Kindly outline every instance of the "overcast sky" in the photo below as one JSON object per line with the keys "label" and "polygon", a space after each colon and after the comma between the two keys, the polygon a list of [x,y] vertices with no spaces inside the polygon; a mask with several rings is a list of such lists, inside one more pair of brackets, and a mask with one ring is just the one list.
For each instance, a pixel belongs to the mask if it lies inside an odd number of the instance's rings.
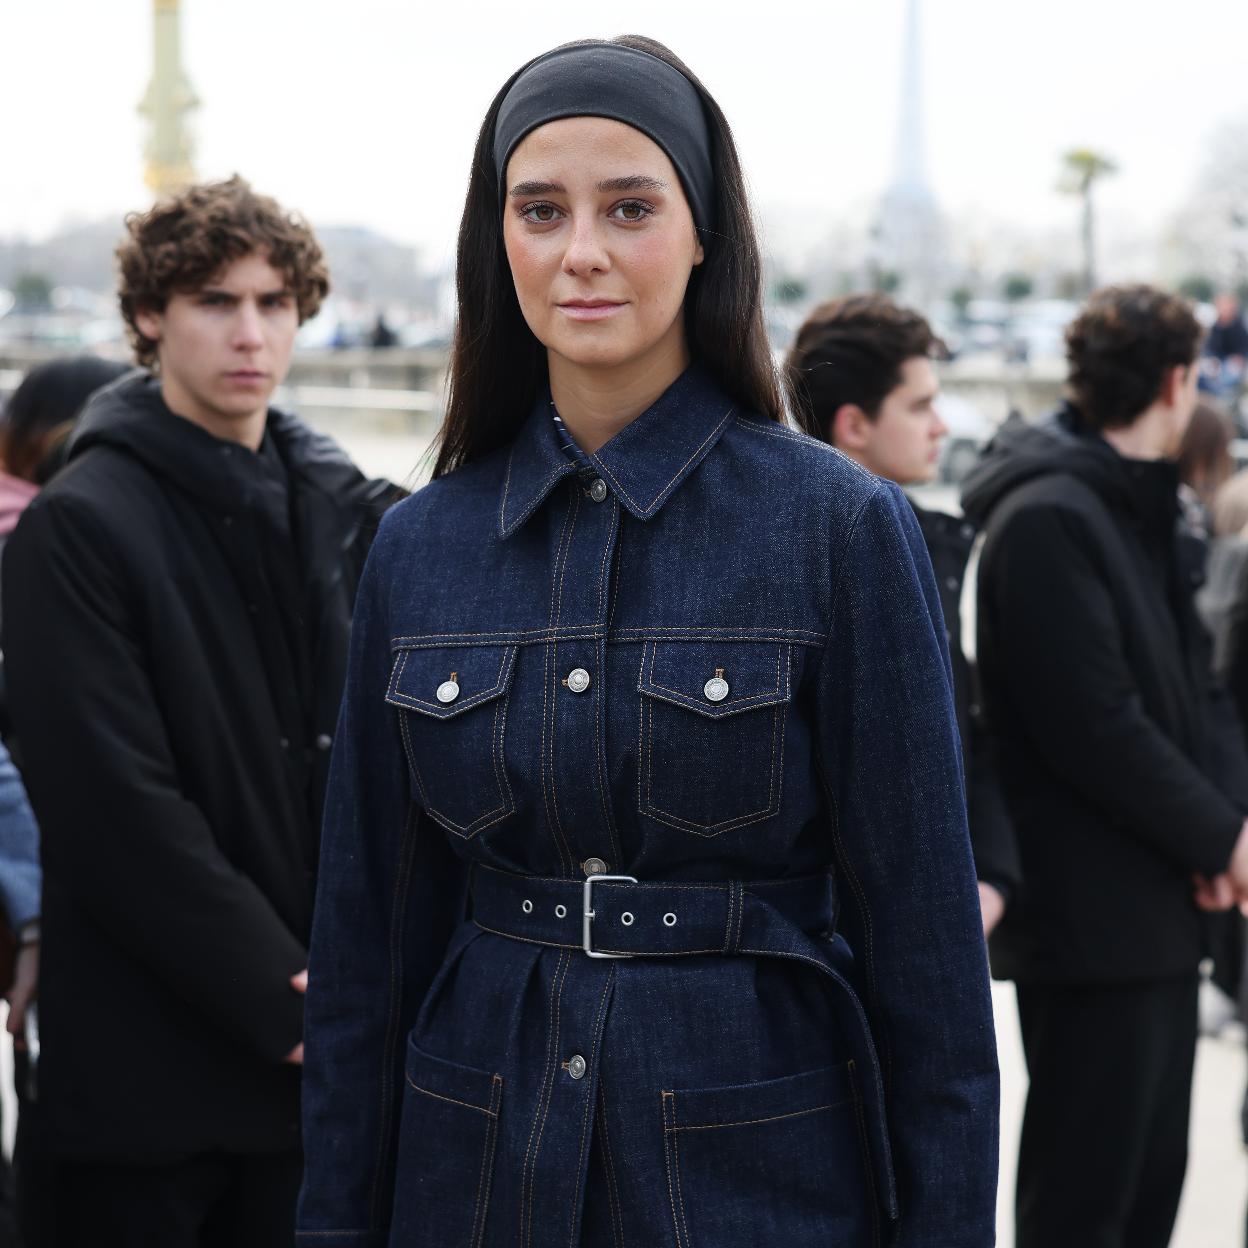
{"label": "overcast sky", "polygon": [[[786,251],[786,230],[817,234],[822,223],[858,213],[882,190],[892,167],[899,92],[903,0],[822,0],[818,3],[650,0],[598,7],[486,0],[183,0],[184,62],[202,105],[194,120],[201,176],[240,173],[321,224],[362,223],[419,246],[434,266],[449,260],[474,135],[488,102],[505,77],[524,60],[566,39],[637,31],[667,42],[707,82],[734,126],[754,193],[769,216],[772,245]],[[954,216],[1052,228],[1073,220],[1073,204],[1055,192],[1059,154],[1071,146],[1092,146],[1116,158],[1122,172],[1104,188],[1105,218],[1126,228],[1155,229],[1186,195],[1210,129],[1221,120],[1248,117],[1248,1],[1238,0],[924,0],[924,118],[928,168],[941,205]],[[72,219],[92,219],[143,205],[139,101],[151,72],[151,0],[0,0],[0,236],[42,236]]]}

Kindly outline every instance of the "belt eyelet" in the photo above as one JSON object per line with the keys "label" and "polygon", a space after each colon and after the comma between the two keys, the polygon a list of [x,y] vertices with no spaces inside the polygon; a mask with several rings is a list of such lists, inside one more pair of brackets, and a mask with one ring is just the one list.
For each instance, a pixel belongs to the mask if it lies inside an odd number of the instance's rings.
{"label": "belt eyelet", "polygon": [[630,912],[624,911],[621,916],[621,923],[626,926],[631,926],[634,922],[634,915]]}
{"label": "belt eyelet", "polygon": [[663,917],[664,924],[669,927],[674,927],[677,922],[677,917],[673,912],[668,912]]}
{"label": "belt eyelet", "polygon": [[522,909],[525,914],[533,913],[533,902],[529,899],[525,899],[522,904]]}
{"label": "belt eyelet", "polygon": [[555,913],[556,917],[561,919],[566,917],[567,911],[566,906],[562,904],[558,904],[555,908]]}

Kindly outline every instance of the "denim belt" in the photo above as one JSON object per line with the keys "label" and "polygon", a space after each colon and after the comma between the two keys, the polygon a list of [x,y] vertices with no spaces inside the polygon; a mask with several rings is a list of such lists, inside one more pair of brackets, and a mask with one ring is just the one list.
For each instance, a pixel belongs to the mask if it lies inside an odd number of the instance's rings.
{"label": "denim belt", "polygon": [[592,958],[661,957],[768,952],[752,948],[776,921],[811,936],[829,936],[834,920],[831,881],[827,873],[777,881],[696,883],[638,880],[630,876],[606,874],[571,880],[521,875],[477,865],[472,878],[473,920],[480,928],[516,939],[563,948],[578,948]]}
{"label": "denim belt", "polygon": [[480,929],[516,940],[583,952],[590,957],[647,958],[712,955],[771,957],[801,963],[828,977],[835,989],[833,998],[861,1099],[877,1189],[888,1216],[897,1217],[898,1208],[880,1068],[871,1029],[854,985],[854,959],[848,944],[836,934],[832,882],[829,874],[756,882],[688,882],[642,881],[622,875],[592,875],[581,881],[523,875],[475,864],[471,877],[472,920]]}

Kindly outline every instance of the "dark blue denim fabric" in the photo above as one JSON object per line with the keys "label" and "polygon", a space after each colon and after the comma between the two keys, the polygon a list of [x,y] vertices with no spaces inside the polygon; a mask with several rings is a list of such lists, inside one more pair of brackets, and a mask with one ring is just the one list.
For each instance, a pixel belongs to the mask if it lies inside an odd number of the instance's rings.
{"label": "dark blue denim fabric", "polygon": [[[511,447],[438,480],[389,513],[375,542],[359,597],[324,833],[307,1009],[304,1188],[299,1242],[339,1248],[421,1245],[719,1248],[872,1244],[969,1248],[993,1243],[998,1101],[996,1055],[940,604],[921,535],[905,497],[825,446],[735,408],[696,367],[591,459],[609,491],[597,503],[560,447],[544,402]],[[725,896],[752,900],[736,920],[734,952],[600,961],[580,951],[580,909],[559,917],[549,900],[594,858],[643,882],[722,882]],[[502,872],[535,877],[505,936],[473,923],[468,880]],[[786,919],[782,903],[751,897],[748,882],[825,875],[831,902],[821,923]],[[600,884],[602,941],[625,921]],[[718,672],[729,691],[716,701],[706,690]],[[587,689],[564,683],[577,667],[590,675]]]}

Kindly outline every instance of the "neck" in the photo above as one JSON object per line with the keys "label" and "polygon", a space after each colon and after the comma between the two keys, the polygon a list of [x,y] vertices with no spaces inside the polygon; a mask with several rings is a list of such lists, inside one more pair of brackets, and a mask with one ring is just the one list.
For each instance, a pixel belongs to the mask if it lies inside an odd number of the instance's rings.
{"label": "neck", "polygon": [[688,367],[690,355],[682,332],[673,335],[643,359],[615,367],[595,368],[577,365],[552,352],[548,352],[548,367],[552,398],[561,419],[580,447],[589,454],[594,453],[653,404]]}
{"label": "neck", "polygon": [[197,425],[216,438],[241,445],[254,452],[258,451],[264,436],[267,420],[267,409],[262,407],[256,412],[245,416],[226,418],[196,402],[166,379],[161,382],[162,399],[173,414]]}
{"label": "neck", "polygon": [[1143,461],[1157,461],[1174,458],[1173,437],[1168,410],[1155,405],[1148,409],[1129,426],[1104,430],[1102,436],[1122,457]]}

